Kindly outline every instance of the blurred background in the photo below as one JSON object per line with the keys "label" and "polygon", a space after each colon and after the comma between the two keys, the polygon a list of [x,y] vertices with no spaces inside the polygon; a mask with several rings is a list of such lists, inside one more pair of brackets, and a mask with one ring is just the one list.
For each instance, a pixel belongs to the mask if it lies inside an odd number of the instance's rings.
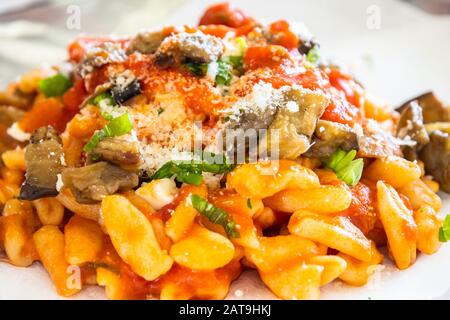
{"label": "blurred background", "polygon": [[[303,21],[322,46],[324,54],[347,66],[374,94],[383,98],[391,104],[397,104],[409,97],[433,88],[440,97],[450,102],[450,0],[276,0],[272,1],[244,0],[230,1],[252,15],[269,20],[284,18]],[[197,0],[129,0],[125,1],[103,0],[0,0],[0,71],[0,87],[4,87],[9,82],[25,71],[40,65],[56,63],[65,59],[65,49],[70,40],[80,34],[132,34],[142,29],[168,24],[195,24],[208,3],[221,1]]]}

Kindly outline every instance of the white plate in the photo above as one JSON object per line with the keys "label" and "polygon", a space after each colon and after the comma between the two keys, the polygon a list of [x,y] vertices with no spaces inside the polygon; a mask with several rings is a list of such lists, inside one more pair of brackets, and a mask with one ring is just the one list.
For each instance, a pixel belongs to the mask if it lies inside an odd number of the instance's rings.
{"label": "white plate", "polygon": [[[434,90],[446,101],[450,102],[450,60],[447,55],[450,50],[450,18],[431,16],[401,2],[385,0],[321,0],[317,1],[295,0],[257,1],[233,1],[238,6],[253,16],[269,20],[284,19],[303,21],[316,36],[326,54],[346,63],[371,92],[394,105],[408,98],[430,89]],[[327,286],[322,289],[322,299],[420,299],[443,298],[450,299],[450,278],[448,274],[450,267],[450,245],[444,245],[439,252],[431,256],[419,255],[416,263],[409,269],[399,272],[391,263],[373,277],[368,285],[358,288],[346,286],[339,282]],[[26,269],[12,267],[2,263],[0,267],[0,299],[62,299],[54,291],[52,284],[46,273],[38,263]],[[270,299],[275,298],[265,287],[254,272],[245,272],[231,287],[229,299]],[[191,1],[176,11],[166,24],[196,23],[206,4],[213,1]],[[73,298],[78,299],[104,299],[103,288],[89,287]],[[380,29],[372,30],[367,28],[368,10],[379,10],[381,20]],[[443,194],[444,208],[442,213],[450,212],[450,197]]]}

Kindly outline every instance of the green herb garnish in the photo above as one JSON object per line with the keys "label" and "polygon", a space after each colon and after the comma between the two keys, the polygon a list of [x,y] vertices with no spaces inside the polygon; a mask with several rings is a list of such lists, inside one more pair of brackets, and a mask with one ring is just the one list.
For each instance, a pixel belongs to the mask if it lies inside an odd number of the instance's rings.
{"label": "green herb garnish", "polygon": [[116,104],[113,97],[112,97],[111,93],[107,92],[103,92],[95,97],[90,101],[91,103],[97,106],[100,106],[100,102],[104,100],[107,100],[105,101],[107,105],[114,105]]}
{"label": "green herb garnish", "polygon": [[204,63],[188,62],[187,62],[182,65],[186,68],[192,73],[197,76],[202,76],[206,75],[208,67],[208,65]]}
{"label": "green herb garnish", "polygon": [[197,195],[193,194],[190,198],[193,206],[198,212],[206,217],[213,223],[221,225],[223,227],[229,238],[235,238],[240,237],[239,231],[237,230],[235,222],[229,217],[226,211],[217,207],[210,203],[205,199]]}
{"label": "green herb garnish", "polygon": [[250,209],[252,209],[252,203],[250,198],[248,198],[247,201],[247,207]]}
{"label": "green herb garnish", "polygon": [[319,48],[316,44],[314,47],[310,49],[306,56],[306,60],[312,64],[316,64],[319,61],[320,57],[319,52]]}
{"label": "green herb garnish", "polygon": [[215,174],[219,174],[229,172],[235,167],[228,163],[226,156],[223,155],[220,163],[216,163],[208,161],[208,156],[214,159],[215,154],[203,152],[200,160],[180,161],[170,161],[164,164],[149,180],[168,178],[171,178],[175,176],[175,179],[180,182],[196,185],[200,185],[203,179],[202,174],[203,172],[207,172]]}
{"label": "green herb garnish", "polygon": [[330,169],[334,171],[339,179],[343,181],[350,186],[355,186],[359,181],[361,177],[364,163],[362,159],[358,159],[354,160],[356,154],[356,150],[352,150],[348,152],[343,151],[342,149],[339,149],[331,155],[325,162],[325,166]]}
{"label": "green herb garnish", "polygon": [[233,75],[233,67],[231,63],[227,61],[222,59],[217,62],[218,64],[218,70],[217,74],[215,78],[216,83],[220,85],[229,85],[231,82]]}
{"label": "green herb garnish", "polygon": [[128,133],[132,130],[133,126],[132,121],[129,114],[126,113],[118,117],[114,118],[103,128],[95,133],[84,147],[83,150],[86,152],[92,152],[100,141],[107,137],[111,137],[120,136]]}
{"label": "green herb garnish", "polygon": [[446,242],[450,240],[450,214],[448,214],[445,218],[442,226],[440,227],[439,232],[439,241],[444,242]]}
{"label": "green herb garnish", "polygon": [[48,78],[40,80],[39,85],[39,90],[47,97],[53,97],[62,96],[68,89],[72,87],[72,83],[67,77],[63,75],[58,73],[58,74]]}
{"label": "green herb garnish", "polygon": [[161,107],[157,109],[157,114],[159,115],[164,112],[165,109]]}

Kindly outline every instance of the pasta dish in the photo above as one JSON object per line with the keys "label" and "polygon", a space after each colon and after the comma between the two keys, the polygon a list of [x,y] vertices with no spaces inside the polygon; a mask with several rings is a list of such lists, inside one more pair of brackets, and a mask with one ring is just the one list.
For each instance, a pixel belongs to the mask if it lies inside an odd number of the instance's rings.
{"label": "pasta dish", "polygon": [[336,280],[352,286],[364,286],[384,260],[391,259],[400,270],[435,252],[450,238],[450,215],[443,219],[438,191],[450,192],[450,109],[430,91],[393,108],[377,100],[349,72],[322,56],[318,42],[301,23],[287,21],[261,22],[224,2],[207,8],[197,26],[169,26],[124,37],[79,37],[69,44],[67,61],[27,72],[0,93],[0,204],[0,256],[2,261],[22,268],[40,262],[48,273],[59,295],[70,297],[90,285],[103,286],[109,299],[226,299],[231,283],[246,269],[256,270],[264,284],[280,299],[319,299],[321,287]]}

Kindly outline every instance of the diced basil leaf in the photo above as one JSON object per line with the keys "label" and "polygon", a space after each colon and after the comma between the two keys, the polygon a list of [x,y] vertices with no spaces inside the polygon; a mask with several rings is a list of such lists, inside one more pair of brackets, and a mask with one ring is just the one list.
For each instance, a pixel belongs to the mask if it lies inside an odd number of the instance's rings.
{"label": "diced basil leaf", "polygon": [[364,163],[363,159],[358,159],[354,160],[357,153],[355,149],[348,152],[338,149],[325,161],[325,166],[335,172],[337,177],[348,185],[351,186],[355,186],[359,181],[361,179]]}
{"label": "diced basil leaf", "polygon": [[205,199],[197,195],[193,194],[190,198],[193,206],[198,212],[208,218],[212,222],[220,225],[223,227],[229,238],[235,238],[240,237],[239,231],[237,230],[235,222],[229,217],[226,211],[217,207],[210,203]]}
{"label": "diced basil leaf", "polygon": [[448,214],[445,218],[442,226],[440,227],[439,232],[439,240],[442,242],[446,242],[450,240],[450,214]]}
{"label": "diced basil leaf", "polygon": [[312,64],[316,64],[319,61],[320,57],[319,52],[319,48],[316,44],[311,50],[310,49],[306,56],[306,60]]}
{"label": "diced basil leaf", "polygon": [[188,62],[187,62],[183,64],[185,68],[186,68],[192,73],[197,76],[202,76],[206,75],[207,71],[208,65],[204,63]]}
{"label": "diced basil leaf", "polygon": [[114,118],[103,128],[95,133],[84,147],[83,150],[86,152],[92,152],[100,141],[107,137],[111,137],[120,136],[128,133],[132,130],[133,126],[132,121],[129,114],[126,113],[118,117]]}
{"label": "diced basil leaf", "polygon": [[206,152],[203,152],[200,160],[182,161],[170,161],[166,163],[158,170],[155,173],[150,179],[152,180],[157,179],[170,178],[175,176],[176,180],[183,183],[187,183],[196,185],[200,185],[202,181],[202,173],[207,172],[215,174],[219,174],[229,172],[235,167],[228,163],[226,157],[222,154],[222,160],[216,163],[207,160],[215,158],[215,154],[211,154]]}
{"label": "diced basil leaf", "polygon": [[364,163],[363,159],[357,159],[353,161],[348,165],[336,173],[337,177],[348,185],[350,186],[354,186],[358,183],[361,178]]}
{"label": "diced basil leaf", "polygon": [[218,71],[215,80],[217,84],[222,85],[226,85],[228,86],[231,82],[233,75],[233,68],[231,64],[223,60],[220,60],[216,63],[218,63]]}
{"label": "diced basil leaf", "polygon": [[63,75],[58,73],[58,74],[48,78],[40,80],[39,85],[39,90],[47,97],[53,97],[62,96],[72,85],[71,81]]}
{"label": "diced basil leaf", "polygon": [[92,99],[92,104],[99,106],[101,101],[106,100],[106,103],[109,105],[114,105],[116,104],[112,96],[109,92],[105,92],[98,95]]}

